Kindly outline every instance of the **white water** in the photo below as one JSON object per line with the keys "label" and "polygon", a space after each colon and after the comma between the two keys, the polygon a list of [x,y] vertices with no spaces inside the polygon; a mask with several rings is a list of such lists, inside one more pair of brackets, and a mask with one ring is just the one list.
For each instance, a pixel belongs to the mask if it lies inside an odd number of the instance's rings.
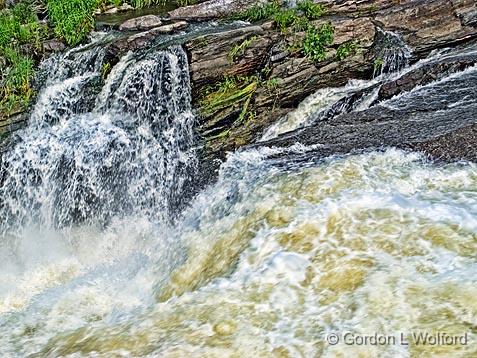
{"label": "white water", "polygon": [[[46,69],[53,70],[62,62],[66,68],[52,73],[40,95],[32,114],[29,127],[19,134],[20,142],[3,156],[4,180],[0,189],[2,221],[0,227],[5,233],[36,225],[38,230],[71,225],[73,221],[85,220],[91,224],[104,224],[116,216],[146,216],[161,220],[167,219],[173,207],[178,204],[188,169],[191,175],[195,159],[192,130],[195,119],[191,109],[190,90],[186,55],[178,46],[169,50],[147,53],[138,58],[126,55],[112,70],[95,102],[95,94],[85,90],[101,80],[101,65],[86,66],[85,72],[67,71],[68,66],[74,66],[77,61],[96,63],[102,59],[100,49],[87,49],[87,54],[67,54],[48,62]],[[72,56],[76,61],[63,60]]]}
{"label": "white water", "polygon": [[[187,61],[181,48],[124,56],[95,94],[84,90],[101,79],[103,53],[89,48],[86,53],[70,53],[44,66],[56,68],[39,98],[29,127],[20,133],[20,142],[2,158],[3,184],[0,188],[1,207],[0,266],[0,357],[116,357],[312,357],[361,356],[365,357],[472,356],[476,355],[477,295],[477,166],[468,163],[432,164],[419,155],[395,150],[329,158],[321,162],[294,162],[286,156],[298,152],[303,156],[313,149],[299,145],[281,150],[270,148],[233,153],[222,167],[218,182],[202,192],[176,222],[168,220],[195,166]],[[347,332],[409,335],[415,332],[469,334],[471,344],[464,346],[397,345],[379,346],[328,345],[326,334]],[[318,94],[329,105],[348,91],[370,85],[359,81],[344,89],[334,89]],[[303,113],[313,113],[309,102],[302,107]],[[80,58],[82,69],[75,71],[73,64]]]}
{"label": "white water", "polygon": [[[432,165],[419,156],[395,150],[329,159],[321,164],[296,164],[266,159],[278,151],[270,149],[233,154],[222,169],[219,182],[201,194],[177,225],[169,229],[134,219],[114,222],[105,229],[80,226],[66,234],[59,231],[24,238],[24,245],[16,248],[12,257],[2,253],[0,349],[4,355],[23,356],[36,353],[40,356],[151,356],[172,357],[195,356],[229,357],[238,356],[358,356],[417,356],[422,353],[449,356],[460,352],[471,356],[476,346],[368,346],[328,345],[325,340],[326,333],[350,331],[357,333],[410,334],[415,331],[468,333],[474,342],[477,337],[472,327],[477,321],[477,308],[475,304],[477,264],[477,168],[472,164]],[[307,147],[288,150],[306,152]]]}

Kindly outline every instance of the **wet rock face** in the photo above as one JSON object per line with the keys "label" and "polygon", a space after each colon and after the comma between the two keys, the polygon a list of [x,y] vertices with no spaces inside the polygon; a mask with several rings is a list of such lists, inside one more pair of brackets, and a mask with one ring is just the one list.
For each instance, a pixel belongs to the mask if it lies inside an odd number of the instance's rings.
{"label": "wet rock face", "polygon": [[375,17],[375,21],[379,23],[386,29],[395,31],[403,35],[404,39],[412,48],[416,53],[427,52],[434,48],[441,46],[459,42],[476,36],[475,21],[475,15],[477,10],[475,1],[471,0],[402,0],[399,5],[378,12]]}
{"label": "wet rock face", "polygon": [[119,28],[120,31],[137,31],[148,30],[159,26],[163,24],[161,20],[158,16],[152,15],[146,15],[140,17],[127,20],[120,25]]}
{"label": "wet rock face", "polygon": [[[266,59],[269,47],[277,40],[277,34],[272,33],[268,33],[259,26],[250,26],[248,27],[205,35],[197,38],[185,44],[186,49],[190,54],[190,63],[191,78],[195,87],[199,87],[205,84],[209,84],[217,81],[228,75],[234,75],[250,73],[259,69]],[[243,41],[253,39],[243,55],[235,61],[231,61],[230,52],[235,45],[240,45]]]}
{"label": "wet rock face", "polygon": [[[254,117],[243,125],[237,123],[243,103],[233,103],[227,109],[203,115],[199,130],[205,136],[211,157],[222,157],[224,152],[236,149],[259,138],[263,130],[285,113],[294,109],[306,97],[320,88],[342,86],[350,79],[369,79],[374,72],[376,56],[374,45],[381,29],[398,33],[411,48],[414,61],[426,56],[431,50],[468,41],[477,36],[475,24],[476,3],[472,0],[397,0],[346,0],[330,1],[315,1],[323,4],[327,11],[326,16],[312,22],[316,27],[330,21],[334,28],[333,44],[329,47],[326,60],[314,63],[307,59],[300,50],[289,50],[302,42],[306,34],[293,32],[293,36],[281,33],[271,21],[259,25],[251,25],[242,29],[215,33],[193,40],[185,44],[189,54],[194,97],[196,107],[202,106],[198,101],[207,85],[219,83],[225,76],[244,75],[248,76],[267,71],[267,78],[274,81],[273,89],[258,85],[250,103]],[[380,101],[429,82],[448,74],[462,70],[475,63],[473,58],[455,58],[411,72],[401,78],[383,86],[378,95]],[[223,1],[210,1],[199,5],[177,10],[173,16],[197,18],[206,17],[205,8],[224,3]],[[357,41],[359,51],[340,61],[335,57],[337,48],[351,41]],[[255,38],[246,50],[232,62],[228,55],[233,48],[249,38]],[[219,17],[224,13],[208,12],[206,16]],[[243,2],[226,1],[228,8]],[[253,4],[244,4],[241,10]]]}
{"label": "wet rock face", "polygon": [[260,144],[270,146],[284,147],[298,142],[305,145],[318,145],[316,156],[346,153],[355,150],[393,146],[423,150],[439,158],[448,159],[460,158],[474,160],[477,152],[472,144],[475,143],[475,133],[477,106],[477,71],[473,68],[456,75],[420,88],[363,111],[343,114],[328,122],[322,122],[310,127],[296,130]]}
{"label": "wet rock face", "polygon": [[476,123],[463,127],[457,130],[437,137],[423,142],[409,145],[409,149],[425,152],[433,159],[437,159],[447,161],[456,161],[463,160],[477,162],[477,125]]}
{"label": "wet rock face", "polygon": [[[195,105],[200,108],[199,100],[205,88],[211,84],[218,83],[231,76],[262,76],[262,83],[258,83],[251,102],[255,119],[240,127],[235,123],[243,108],[243,103],[232,102],[230,107],[216,113],[203,113],[200,130],[208,138],[210,133],[217,134],[224,130],[230,130],[228,135],[207,142],[213,152],[223,152],[234,149],[251,142],[279,117],[293,109],[308,95],[323,87],[344,85],[350,78],[365,78],[371,76],[373,65],[371,50],[373,44],[376,30],[370,18],[365,17],[354,20],[341,18],[333,21],[334,37],[325,61],[315,63],[306,58],[300,50],[289,49],[302,43],[305,33],[292,32],[283,33],[271,22],[266,22],[261,25],[252,25],[233,30],[216,32],[193,39],[184,45],[190,55],[190,67]],[[341,45],[354,40],[359,50],[339,62],[335,57],[337,48]],[[242,46],[246,41],[247,45],[241,53],[231,59],[233,49]],[[318,27],[328,20],[318,20],[312,23]],[[267,85],[267,81],[273,82],[272,86]]]}
{"label": "wet rock face", "polygon": [[404,92],[409,91],[415,87],[425,85],[454,73],[462,71],[473,65],[477,64],[477,52],[468,54],[451,56],[438,62],[432,62],[416,69],[408,72],[399,78],[390,82],[384,84],[380,89],[378,97],[378,100],[385,100]]}
{"label": "wet rock face", "polygon": [[108,50],[107,58],[117,60],[122,55],[130,51],[135,51],[147,48],[152,45],[158,36],[168,34],[187,28],[188,24],[185,20],[172,23],[153,28],[149,30],[133,34],[129,36],[123,37],[109,45]]}

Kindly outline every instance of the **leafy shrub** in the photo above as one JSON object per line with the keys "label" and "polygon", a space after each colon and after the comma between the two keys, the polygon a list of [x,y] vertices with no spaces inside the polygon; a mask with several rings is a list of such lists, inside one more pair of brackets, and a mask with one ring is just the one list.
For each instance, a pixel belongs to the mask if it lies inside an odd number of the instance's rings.
{"label": "leafy shrub", "polygon": [[30,7],[28,10],[26,2],[21,2],[10,10],[8,9],[0,11],[0,48],[15,46],[16,44],[33,43],[37,43],[41,35],[42,31],[41,27],[37,21],[36,15]]}
{"label": "leafy shrub", "polygon": [[333,26],[329,23],[322,25],[318,28],[311,26],[307,29],[306,35],[303,41],[303,51],[306,57],[315,62],[323,61],[326,57],[326,46],[332,44],[334,35],[334,30]]}
{"label": "leafy shrub", "polygon": [[305,31],[307,30],[310,25],[310,24],[309,20],[305,17],[297,17],[293,24],[293,29],[298,32]]}

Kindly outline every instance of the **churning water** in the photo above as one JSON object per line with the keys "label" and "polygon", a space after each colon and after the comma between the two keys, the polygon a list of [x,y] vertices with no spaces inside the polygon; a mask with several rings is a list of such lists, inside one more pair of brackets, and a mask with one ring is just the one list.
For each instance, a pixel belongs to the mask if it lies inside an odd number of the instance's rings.
{"label": "churning water", "polygon": [[[195,167],[193,121],[186,56],[180,47],[124,56],[102,84],[101,49],[71,52],[44,65],[55,68],[40,95],[28,128],[20,132],[17,143],[2,158],[0,262],[0,355],[7,357],[131,357],[268,357],[361,356],[366,357],[475,356],[477,335],[477,167],[472,163],[432,164],[421,156],[392,149],[297,163],[284,154],[300,152],[304,157],[311,148],[299,146],[279,150],[266,148],[233,153],[223,165],[217,183],[200,193],[180,217],[170,220]],[[410,334],[417,331],[468,334],[471,344],[450,346],[418,345],[351,346],[343,343],[328,345],[325,335],[347,331],[363,334]]]}
{"label": "churning water", "polygon": [[0,228],[6,232],[34,225],[44,228],[63,227],[77,221],[103,223],[115,216],[136,215],[165,219],[177,203],[186,175],[194,165],[193,132],[194,117],[192,113],[187,58],[181,47],[173,47],[166,51],[155,51],[143,54],[138,57],[126,56],[113,68],[99,94],[92,91],[102,79],[101,59],[103,55],[100,47],[72,51],[47,62],[43,67],[50,75],[33,111],[28,129],[19,134],[19,143],[2,157],[3,182],[0,188],[2,222]]}

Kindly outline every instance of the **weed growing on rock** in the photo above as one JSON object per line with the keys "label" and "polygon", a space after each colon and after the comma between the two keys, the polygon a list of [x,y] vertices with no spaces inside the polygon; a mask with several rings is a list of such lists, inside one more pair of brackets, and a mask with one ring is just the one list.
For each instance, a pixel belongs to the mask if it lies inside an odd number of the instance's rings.
{"label": "weed growing on rock", "polygon": [[241,56],[245,53],[245,52],[256,39],[258,37],[254,36],[253,36],[245,40],[239,44],[235,45],[230,51],[228,55],[229,62],[232,63],[235,61],[236,57]]}
{"label": "weed growing on rock", "polygon": [[314,62],[324,61],[326,57],[326,46],[331,45],[333,41],[334,33],[334,29],[330,22],[322,25],[318,28],[311,26],[307,29],[306,35],[303,41],[303,45],[302,45],[305,56]]}
{"label": "weed growing on rock", "polygon": [[341,61],[342,60],[356,53],[358,46],[358,44],[354,41],[349,41],[347,42],[342,44],[338,47],[336,55],[337,59]]}
{"label": "weed growing on rock", "polygon": [[282,10],[278,2],[267,2],[269,3],[255,5],[250,8],[239,13],[234,15],[232,19],[236,20],[240,20],[252,22],[255,22],[263,20],[270,19]]}
{"label": "weed growing on rock", "polygon": [[319,4],[315,4],[312,0],[305,0],[303,1],[297,2],[297,10],[301,11],[306,18],[310,20],[312,20],[317,19],[323,15],[324,11],[324,10],[323,6]]}
{"label": "weed growing on rock", "polygon": [[285,32],[287,28],[293,24],[297,21],[298,17],[293,9],[289,9],[287,10],[281,10],[275,14],[273,18],[278,27],[280,28],[282,32]]}

